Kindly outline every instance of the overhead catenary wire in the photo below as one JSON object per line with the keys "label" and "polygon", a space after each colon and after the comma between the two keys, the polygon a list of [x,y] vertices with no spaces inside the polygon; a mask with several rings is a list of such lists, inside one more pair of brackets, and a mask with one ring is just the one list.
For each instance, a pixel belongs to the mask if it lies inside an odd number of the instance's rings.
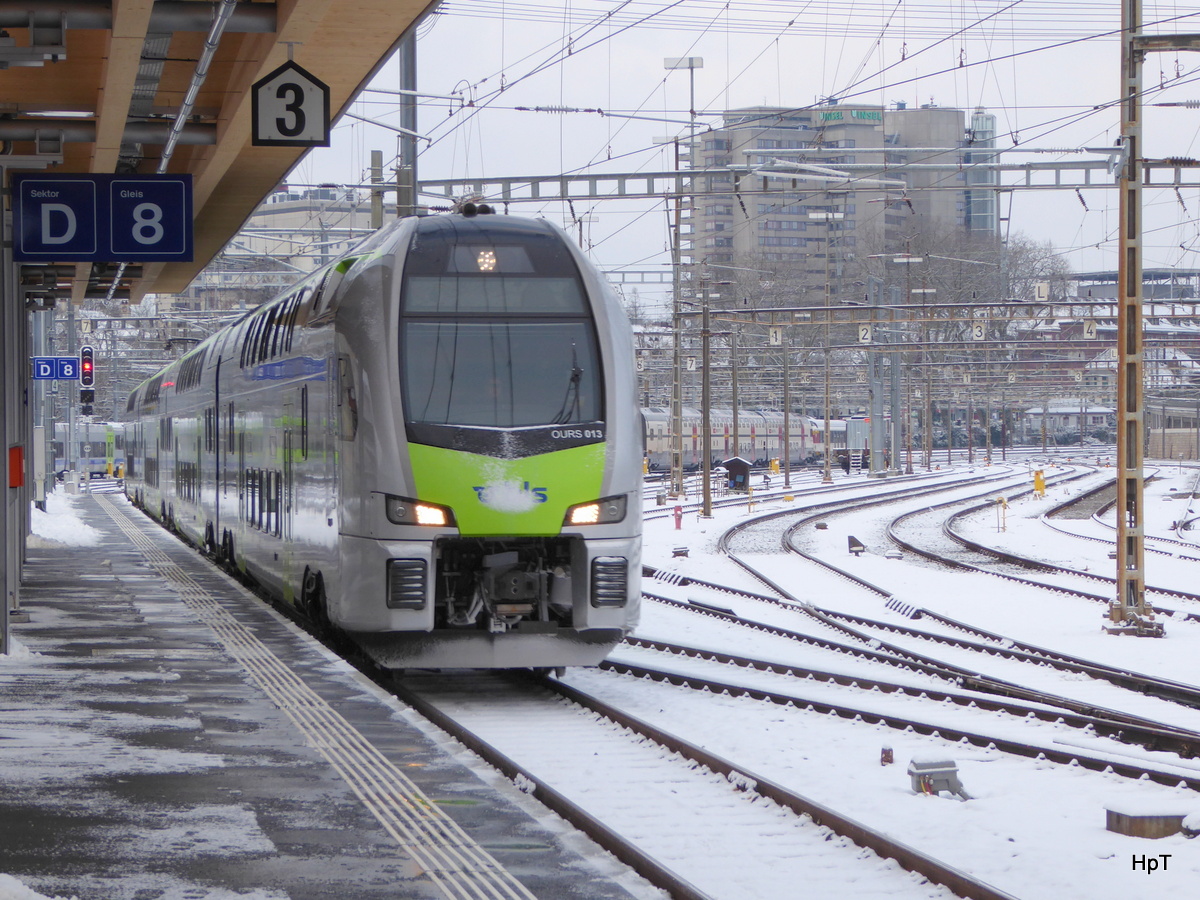
{"label": "overhead catenary wire", "polygon": [[[812,23],[790,8],[785,22],[778,3],[723,3],[694,1],[670,3],[626,2],[618,5],[577,0],[571,4],[571,55],[566,57],[561,46],[519,75],[505,78],[502,91],[494,75],[475,83],[480,89],[473,105],[441,121],[435,140],[445,140],[468,116],[475,117],[479,110],[509,108],[498,101],[520,83],[547,69],[581,57],[591,46],[611,45],[630,22],[643,29],[665,27],[673,15],[690,16],[690,30],[698,31],[719,17],[726,33],[749,33],[742,26],[748,15],[770,22],[771,41],[795,18],[802,19],[786,33],[803,34]],[[1116,34],[1102,8],[1081,11],[1073,7],[1071,16],[1062,16],[1066,4],[1049,0],[1006,5],[1008,39],[1012,45],[1061,35],[1073,44],[1112,38]],[[929,3],[905,4],[905,37],[911,40],[936,34],[930,47],[912,47],[906,58],[909,63],[939,44],[945,46],[947,26],[944,5]],[[1110,105],[1099,108],[1068,108],[1060,115],[1032,125],[1012,119],[1009,134],[1025,146],[1037,139],[1037,132],[1049,133],[1076,125],[1090,116],[1103,116]],[[831,23],[831,34],[852,36],[851,29],[837,24],[856,16],[873,9],[884,15],[895,13],[896,3],[856,3],[851,6],[813,2],[805,6],[806,13],[823,12]],[[953,18],[953,31],[963,39],[993,47],[1003,29],[995,26],[997,9],[982,10],[974,21],[968,23],[965,9]],[[859,75],[858,84],[872,93],[920,83],[922,79],[951,74],[956,67],[945,67],[905,80],[890,81],[870,75]],[[1065,46],[1058,43],[1006,53],[990,53],[967,61],[969,66],[991,66],[1007,62],[1015,68],[1019,59],[1030,53],[1050,53]],[[472,3],[467,6],[452,2],[443,5],[438,18],[443,20],[463,13],[486,18],[488,7],[499,8],[499,4]],[[509,21],[526,21],[535,11],[552,12],[555,6],[506,2],[502,5]],[[1173,16],[1163,16],[1149,27],[1169,28],[1199,13],[1181,13],[1172,8]],[[621,131],[611,129],[603,147],[592,158],[608,160],[608,148]],[[484,151],[488,137],[478,129],[471,139],[480,145],[480,161],[492,156]],[[653,147],[640,147],[633,151],[612,154],[614,159],[655,152]],[[879,17],[871,20],[871,37],[882,42]],[[1011,103],[997,107],[1025,113],[1032,108]],[[506,50],[506,75],[510,75],[513,65],[511,47]],[[1056,30],[1044,26],[1056,16],[1062,17]],[[894,61],[876,73],[896,70]],[[938,8],[943,9],[940,21],[933,17]],[[994,26],[982,27],[988,16]]]}

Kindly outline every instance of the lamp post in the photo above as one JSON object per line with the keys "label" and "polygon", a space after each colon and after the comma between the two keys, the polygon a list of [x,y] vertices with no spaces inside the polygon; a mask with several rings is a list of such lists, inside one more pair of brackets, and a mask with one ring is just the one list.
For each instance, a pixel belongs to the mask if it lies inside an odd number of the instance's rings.
{"label": "lamp post", "polygon": [[[670,407],[670,450],[671,472],[671,496],[678,498],[683,496],[682,376],[682,320],[681,297],[681,257],[679,243],[679,235],[681,216],[679,206],[682,201],[677,199],[672,243],[673,297],[672,332],[673,349],[672,362],[672,389]],[[678,160],[678,145],[675,153]]]}
{"label": "lamp post", "polygon": [[689,109],[692,122],[691,129],[689,136],[694,136],[694,124],[696,115],[695,102],[695,69],[703,68],[704,62],[703,57],[691,56],[678,58],[664,58],[664,68],[668,70],[685,69],[689,71]]}

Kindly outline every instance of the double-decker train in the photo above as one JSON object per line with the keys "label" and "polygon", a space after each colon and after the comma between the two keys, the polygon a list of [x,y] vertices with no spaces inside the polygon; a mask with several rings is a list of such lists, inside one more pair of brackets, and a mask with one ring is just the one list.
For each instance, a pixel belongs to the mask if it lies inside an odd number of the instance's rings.
{"label": "double-decker train", "polygon": [[206,341],[135,389],[128,399],[126,492],[135,503],[321,626],[343,631],[386,667],[553,667],[597,664],[637,621],[640,595],[642,439],[631,329],[615,294],[562,230],[542,220],[496,215],[468,205],[462,213],[401,219]]}
{"label": "double-decker train", "polygon": [[[784,416],[781,410],[738,409],[737,441],[733,435],[733,409],[715,407],[709,411],[710,433],[708,453],[710,464],[739,456],[755,465],[767,465],[771,459],[784,460],[785,447],[793,464],[810,463],[822,459],[828,445],[836,452],[846,447],[846,422],[839,419],[831,420],[829,440],[825,438],[824,420],[793,412],[788,418],[786,438]],[[671,431],[670,409],[663,407],[649,407],[642,410],[645,427],[646,459],[651,470],[670,469]],[[704,457],[701,410],[685,406],[682,410],[683,464],[685,470],[699,468]]]}

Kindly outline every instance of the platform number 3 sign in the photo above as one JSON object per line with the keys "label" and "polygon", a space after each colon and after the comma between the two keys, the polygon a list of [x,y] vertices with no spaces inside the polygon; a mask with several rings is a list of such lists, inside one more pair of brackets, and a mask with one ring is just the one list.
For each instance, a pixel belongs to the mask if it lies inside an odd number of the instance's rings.
{"label": "platform number 3 sign", "polygon": [[328,86],[293,61],[289,61],[254,83],[252,90],[252,146],[296,146],[301,147],[330,146],[330,94]]}

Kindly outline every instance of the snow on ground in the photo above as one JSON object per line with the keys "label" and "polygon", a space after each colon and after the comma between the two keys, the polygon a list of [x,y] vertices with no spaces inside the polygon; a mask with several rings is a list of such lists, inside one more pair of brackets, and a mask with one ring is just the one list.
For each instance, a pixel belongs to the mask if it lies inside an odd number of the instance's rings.
{"label": "snow on ground", "polygon": [[[989,882],[1023,900],[1059,900],[1064,897],[1122,900],[1137,896],[1188,896],[1200,881],[1200,845],[1179,835],[1155,841],[1126,837],[1105,830],[1106,808],[1176,810],[1200,817],[1200,795],[1190,791],[1049,762],[1017,758],[1001,752],[818,714],[800,707],[769,707],[757,701],[701,694],[678,687],[638,681],[595,670],[571,670],[566,678],[637,714]],[[909,602],[1025,640],[1180,680],[1200,682],[1195,662],[1200,645],[1200,626],[1170,622],[1166,640],[1142,640],[1104,635],[1100,605],[1017,587],[989,576],[942,572],[909,559],[885,559],[881,525],[897,514],[892,506],[830,520],[828,529],[805,534],[809,549],[890,589]],[[717,510],[711,520],[687,513],[678,531],[670,517],[647,522],[643,558],[647,565],[766,593],[715,551],[716,538],[734,521],[773,510],[802,509],[807,501],[798,490],[793,501],[770,496],[753,509]],[[760,558],[805,601],[900,621],[879,599],[835,577],[819,574],[802,558],[770,555],[764,547]],[[1076,488],[1053,488],[1047,501],[1017,501],[1009,507],[1006,536],[1054,557],[1077,561],[1092,553],[1097,571],[1113,567],[1103,546],[1051,531],[1038,520],[1048,505],[1093,482],[1089,477]],[[82,545],[95,544],[97,535],[74,515],[74,498],[59,490],[48,498],[46,513],[34,512],[33,529],[42,539]],[[905,768],[912,759],[953,759],[970,800],[913,793]],[[735,638],[755,645],[729,647],[731,630],[718,621],[695,617],[685,639],[757,655],[765,638]],[[680,616],[650,605],[638,631],[648,637],[676,637]],[[10,876],[0,874],[0,900],[68,900],[44,897]],[[1196,474],[1162,472],[1152,498],[1191,489]],[[30,665],[37,656],[15,642],[12,655],[0,664]],[[838,474],[837,483],[877,492],[881,483]],[[849,555],[846,535],[853,533],[869,545],[862,558]],[[1183,503],[1155,499],[1155,524]],[[777,658],[792,652],[776,639],[762,654]],[[1091,752],[1102,742],[1081,734],[1074,744]],[[796,885],[780,884],[776,897],[802,896]],[[881,749],[893,749],[896,763],[881,766]],[[1159,702],[1147,697],[1142,712],[1152,716]],[[872,705],[888,705],[890,695],[871,694]],[[730,860],[741,857],[737,846],[719,851]],[[232,900],[234,895],[220,890],[205,900]],[[1147,752],[1132,746],[1128,755],[1145,760]],[[688,546],[688,558],[673,557],[673,549]],[[981,515],[979,529],[996,525]],[[917,676],[897,674],[891,680],[915,680]],[[858,664],[843,658],[839,669]]]}
{"label": "snow on ground", "polygon": [[[17,879],[4,874],[0,874],[0,900],[51,900],[44,895],[36,892],[26,886]],[[56,897],[52,900],[66,900],[66,898]],[[77,900],[73,896],[70,900]]]}
{"label": "snow on ground", "polygon": [[[1193,662],[1200,637],[1200,623],[1169,620],[1167,640],[1116,639],[1102,629],[1108,622],[1105,605],[1043,590],[1022,588],[997,577],[933,568],[918,561],[888,559],[883,555],[889,543],[881,536],[885,523],[912,505],[830,519],[827,531],[808,530],[806,549],[890,591],[902,601],[1024,641],[1108,663],[1200,685],[1200,673]],[[1004,532],[996,531],[996,511],[985,511],[971,518],[972,527],[962,529],[968,536],[1063,565],[1089,568],[1092,572],[1115,575],[1115,562],[1107,557],[1110,545],[1080,540],[1047,527],[1040,518],[1048,509],[1098,483],[1090,477],[1068,485],[1049,488],[1045,500],[1025,496],[1009,503]],[[846,588],[845,598],[804,597],[816,603],[883,618],[882,602]],[[906,529],[904,535],[918,543],[942,543],[941,522],[953,512],[950,508]],[[1083,582],[1032,571],[1029,576],[1040,581],[1068,580],[1093,594],[1106,595],[1113,589],[1102,582]],[[861,557],[853,557],[847,549],[846,534],[857,533],[870,547]],[[1147,559],[1148,580],[1154,583],[1156,559]],[[876,540],[867,539],[868,520],[875,520]],[[875,605],[873,613],[859,607],[864,603]],[[1192,584],[1200,572],[1193,561]],[[1180,607],[1185,604],[1173,601],[1162,605]]]}
{"label": "snow on ground", "polygon": [[[788,707],[764,711],[760,701],[698,694],[685,688],[631,681],[608,673],[583,670],[568,673],[569,680],[647,719],[964,870],[1023,900],[1056,900],[1065,896],[1108,900],[1189,893],[1200,881],[1198,845],[1179,834],[1159,841],[1128,837],[1106,831],[1106,809],[1133,805],[1157,811],[1200,814],[1200,796],[1196,792],[1009,754]],[[1164,641],[1106,635],[1103,605],[1018,586],[995,577],[934,569],[914,559],[887,559],[884,526],[903,509],[922,507],[930,501],[916,500],[850,515],[827,517],[827,529],[805,528],[804,549],[890,590],[905,601],[1019,639],[1172,679],[1200,683],[1195,662],[1200,645],[1200,625],[1171,621]],[[715,551],[716,537],[747,512],[744,505],[733,511],[717,509],[710,520],[689,512],[677,531],[670,518],[647,522],[643,561],[657,568],[767,594]],[[1009,504],[1006,537],[1025,552],[1074,564],[1088,558],[1094,572],[1113,569],[1105,546],[1056,533],[1039,521],[1046,509],[1112,475],[1103,473],[1049,490],[1046,500],[1022,499]],[[900,623],[906,620],[884,608],[884,600],[799,558],[770,552],[765,540],[752,559],[803,601]],[[954,761],[971,800],[916,795],[905,772],[909,761],[934,756]],[[714,619],[694,617],[684,641],[778,659],[790,651],[754,635],[740,636],[741,646],[730,646],[731,629]],[[1080,735],[1057,737],[1058,748],[1110,753],[1145,760],[1165,756]],[[650,605],[637,634],[666,640],[679,617]],[[1161,471],[1151,497],[1190,490],[1196,474]],[[673,591],[742,611],[742,601],[692,587]],[[1153,718],[1164,702],[1130,695],[1123,706]],[[911,706],[907,699],[872,693],[860,706]],[[778,499],[759,505],[753,514],[807,504],[802,493],[790,505]],[[975,528],[996,534],[995,511],[979,514]],[[869,545],[862,557],[851,556],[846,539],[852,533]],[[1078,675],[1080,692],[1108,693],[1108,689]],[[879,483],[839,477],[838,484],[860,483],[866,493],[880,490]],[[803,680],[792,690],[817,696],[822,688]],[[969,716],[947,708],[945,717],[969,728]],[[892,747],[896,765],[880,765],[882,747]],[[1175,759],[1180,771],[1200,772],[1200,763]],[[813,663],[813,651],[797,648],[791,656]],[[652,593],[673,593],[649,579],[643,586]],[[945,516],[936,515],[925,526],[932,532]],[[672,550],[685,545],[688,558],[673,557]],[[728,678],[741,682],[750,677],[740,670]],[[1040,728],[1031,722],[1027,734],[1032,740]],[[1108,589],[1096,583],[1088,588],[1101,595]],[[1145,860],[1153,858],[1158,868],[1148,873]],[[859,664],[845,659],[837,670]],[[1159,506],[1184,506],[1154,499]]]}
{"label": "snow on ground", "polygon": [[40,656],[40,654],[35,653],[19,641],[16,636],[10,633],[8,651],[7,655],[0,655],[0,665],[21,663],[25,663],[35,658]]}
{"label": "snow on ground", "polygon": [[96,546],[100,541],[100,532],[84,523],[74,512],[75,505],[81,498],[77,495],[68,494],[60,484],[46,497],[46,510],[42,511],[31,505],[31,530],[34,536],[29,542],[36,547],[38,539],[54,544],[60,544],[72,546]]}

